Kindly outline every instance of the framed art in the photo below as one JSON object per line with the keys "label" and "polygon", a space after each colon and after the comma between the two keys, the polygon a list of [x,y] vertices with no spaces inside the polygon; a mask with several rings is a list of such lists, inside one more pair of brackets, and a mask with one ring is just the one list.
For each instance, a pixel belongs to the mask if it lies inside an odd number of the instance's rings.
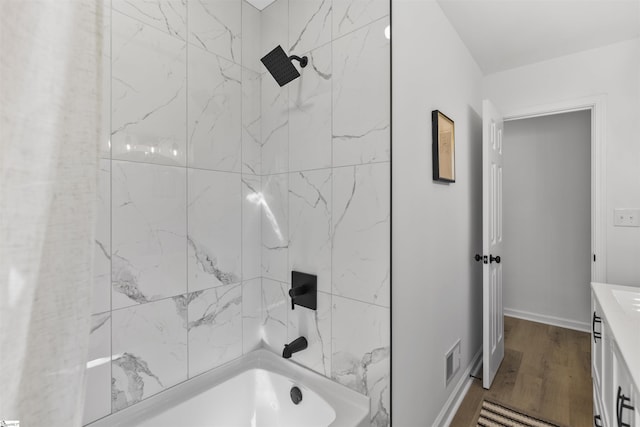
{"label": "framed art", "polygon": [[432,111],[432,136],[433,180],[438,181],[451,182],[455,182],[455,138],[454,121],[438,110]]}

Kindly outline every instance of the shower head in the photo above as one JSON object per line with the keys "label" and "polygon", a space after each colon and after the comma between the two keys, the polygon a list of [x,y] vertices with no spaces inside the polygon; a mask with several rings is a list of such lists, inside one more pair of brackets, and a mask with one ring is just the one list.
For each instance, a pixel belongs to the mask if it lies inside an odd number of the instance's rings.
{"label": "shower head", "polygon": [[299,61],[302,68],[306,66],[308,62],[308,58],[306,56],[301,58],[295,55],[287,56],[287,55],[280,45],[279,45],[262,58],[261,61],[273,77],[281,87],[301,76],[300,74],[291,61],[295,60]]}

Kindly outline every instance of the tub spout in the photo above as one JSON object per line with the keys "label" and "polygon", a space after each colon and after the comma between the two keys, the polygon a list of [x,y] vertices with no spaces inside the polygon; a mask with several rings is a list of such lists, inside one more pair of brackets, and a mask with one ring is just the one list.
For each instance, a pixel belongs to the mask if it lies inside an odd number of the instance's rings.
{"label": "tub spout", "polygon": [[293,341],[289,344],[285,344],[282,355],[282,357],[287,359],[291,358],[292,354],[298,352],[307,348],[308,343],[305,337],[299,337]]}

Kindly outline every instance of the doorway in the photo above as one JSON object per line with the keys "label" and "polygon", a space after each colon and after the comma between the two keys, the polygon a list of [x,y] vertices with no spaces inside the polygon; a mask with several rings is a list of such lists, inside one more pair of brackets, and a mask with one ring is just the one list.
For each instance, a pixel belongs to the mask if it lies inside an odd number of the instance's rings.
{"label": "doorway", "polygon": [[[605,213],[604,192],[606,185],[604,181],[605,149],[604,127],[605,119],[605,96],[596,96],[539,107],[530,107],[502,116],[488,100],[483,101],[483,248],[486,253],[492,242],[504,242],[501,230],[496,236],[495,229],[502,230],[503,214],[502,179],[494,179],[502,177],[503,152],[500,132],[495,131],[498,124],[502,126],[503,122],[549,116],[587,110],[591,124],[584,127],[582,135],[578,134],[577,139],[582,141],[583,157],[591,157],[590,161],[583,161],[584,165],[590,164],[590,174],[585,172],[581,180],[582,184],[590,183],[591,200],[574,209],[590,212],[590,230],[581,232],[578,239],[574,235],[568,239],[579,240],[586,235],[590,235],[591,245],[591,254],[582,258],[585,263],[589,260],[591,264],[591,278],[575,280],[583,301],[589,301],[589,281],[604,281],[606,276],[605,227]],[[485,264],[483,282],[483,349],[484,375],[483,386],[488,389],[502,359],[502,352],[495,351],[494,337],[498,334],[503,335],[502,326],[496,328],[496,318],[502,323],[504,307],[502,286],[495,286],[493,281],[487,280],[488,258],[495,259],[498,265],[501,261],[499,256],[489,257],[485,254],[483,258]],[[570,170],[569,165],[575,162],[575,154],[568,150],[566,158],[556,153],[553,162],[541,154],[526,153],[522,160],[531,166],[534,175],[553,163],[561,173],[545,185],[552,188],[567,178],[561,174]],[[583,331],[589,331],[589,324],[580,319],[569,321],[563,317],[547,313],[535,315],[525,310],[512,310],[509,314],[522,318]],[[537,267],[536,274],[547,271],[540,261],[540,252],[547,252],[557,236],[552,235],[539,250],[525,259]],[[561,134],[543,153],[553,155],[559,143],[563,143],[567,136]],[[569,185],[557,199],[564,201],[575,190]],[[520,227],[531,227],[532,220],[525,221],[520,218],[516,225]],[[547,199],[543,196],[534,206],[548,208]],[[499,164],[495,163],[492,152],[499,151]],[[565,220],[553,214],[550,222]],[[536,156],[544,161],[541,167],[535,163]],[[557,310],[564,316],[566,305]],[[565,287],[556,285],[555,290],[563,291]],[[534,289],[538,288],[540,282],[534,282]],[[576,306],[574,298],[568,304]],[[583,313],[579,306],[575,312]],[[555,258],[563,259],[562,253]],[[512,255],[507,253],[505,261]],[[487,369],[488,360],[492,368]],[[587,115],[581,119],[586,122]],[[489,348],[492,353],[487,357]],[[496,280],[501,285],[502,280]]]}
{"label": "doorway", "polygon": [[504,251],[508,259],[504,266],[504,309],[506,315],[584,331],[589,331],[589,320],[591,268],[591,109],[505,121],[504,154]]}

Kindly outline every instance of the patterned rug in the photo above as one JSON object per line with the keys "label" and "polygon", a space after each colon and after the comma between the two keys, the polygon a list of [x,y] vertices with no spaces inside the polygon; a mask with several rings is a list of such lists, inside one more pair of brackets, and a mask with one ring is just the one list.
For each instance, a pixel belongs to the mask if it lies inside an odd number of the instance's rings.
{"label": "patterned rug", "polygon": [[492,402],[484,400],[482,406],[477,425],[479,427],[560,427],[555,424],[549,423],[541,420],[513,410]]}

